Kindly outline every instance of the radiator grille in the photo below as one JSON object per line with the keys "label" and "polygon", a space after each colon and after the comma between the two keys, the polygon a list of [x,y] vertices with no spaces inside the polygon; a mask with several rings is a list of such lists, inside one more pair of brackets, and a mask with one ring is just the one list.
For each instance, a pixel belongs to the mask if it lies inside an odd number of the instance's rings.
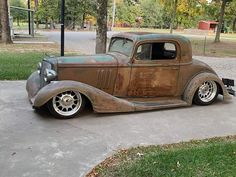
{"label": "radiator grille", "polygon": [[110,87],[112,74],[112,70],[110,69],[100,69],[102,70],[98,70],[97,73],[97,87],[101,89],[109,89]]}

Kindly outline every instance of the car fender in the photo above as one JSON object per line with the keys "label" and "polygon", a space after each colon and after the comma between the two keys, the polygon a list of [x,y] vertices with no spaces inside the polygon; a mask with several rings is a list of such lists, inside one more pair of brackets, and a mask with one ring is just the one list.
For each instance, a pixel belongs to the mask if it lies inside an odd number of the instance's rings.
{"label": "car fender", "polygon": [[52,82],[39,90],[39,91],[35,96],[33,103],[34,108],[35,107],[40,107],[44,105],[51,99],[58,94],[62,92],[71,90],[73,91],[77,91],[79,92],[89,99],[92,105],[95,112],[129,112],[134,111],[134,105],[130,102],[113,96],[101,90],[89,85],[80,82],[74,81],[64,80],[66,81],[56,81]]}
{"label": "car fender", "polygon": [[219,94],[222,94],[224,100],[230,100],[232,98],[229,94],[223,83],[219,77],[215,74],[211,73],[200,73],[191,79],[191,80],[188,84],[184,91],[183,98],[183,100],[187,102],[190,106],[192,104],[193,98],[195,94],[195,93],[200,85],[205,81],[210,80],[214,81],[218,84],[220,91],[219,89]]}

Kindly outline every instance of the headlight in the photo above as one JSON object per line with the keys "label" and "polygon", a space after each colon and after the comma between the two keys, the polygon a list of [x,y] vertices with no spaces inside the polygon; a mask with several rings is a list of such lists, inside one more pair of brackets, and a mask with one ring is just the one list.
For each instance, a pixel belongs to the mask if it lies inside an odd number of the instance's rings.
{"label": "headlight", "polygon": [[42,63],[40,61],[37,66],[37,70],[39,74],[40,74],[42,66]]}
{"label": "headlight", "polygon": [[47,82],[51,81],[56,78],[57,75],[56,71],[55,71],[51,69],[45,69],[44,74],[44,81]]}

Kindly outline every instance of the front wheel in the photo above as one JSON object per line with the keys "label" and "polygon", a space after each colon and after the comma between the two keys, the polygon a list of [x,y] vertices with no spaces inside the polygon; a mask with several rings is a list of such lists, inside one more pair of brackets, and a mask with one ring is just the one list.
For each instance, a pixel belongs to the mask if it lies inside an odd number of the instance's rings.
{"label": "front wheel", "polygon": [[194,96],[194,100],[193,100],[195,104],[200,105],[209,105],[211,104],[217,99],[218,93],[219,90],[217,85],[215,81],[206,81],[200,85],[200,86],[197,90]]}
{"label": "front wheel", "polygon": [[60,93],[52,98],[48,103],[48,106],[49,110],[55,117],[67,119],[67,118],[71,118],[75,116],[84,109],[85,104],[85,100],[83,96],[78,92],[72,91],[66,91],[61,93]]}

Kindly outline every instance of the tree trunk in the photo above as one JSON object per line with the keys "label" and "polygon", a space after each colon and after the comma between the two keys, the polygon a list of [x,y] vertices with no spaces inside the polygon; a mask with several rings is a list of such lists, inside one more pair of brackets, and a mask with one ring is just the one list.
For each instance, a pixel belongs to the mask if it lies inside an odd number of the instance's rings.
{"label": "tree trunk", "polygon": [[12,40],[10,34],[9,16],[9,14],[8,9],[9,11],[8,5],[8,1],[6,0],[0,0],[0,9],[1,31],[1,40],[0,42],[7,44],[13,43],[12,42]]}
{"label": "tree trunk", "polygon": [[76,26],[76,15],[74,14],[72,22],[72,30],[75,30]]}
{"label": "tree trunk", "polygon": [[[39,29],[39,19],[37,13],[36,14],[36,29]],[[35,7],[34,8],[36,13],[38,9],[38,0],[34,0],[34,3]]]}
{"label": "tree trunk", "polygon": [[34,0],[35,7],[35,11],[37,11],[38,7],[38,0]]}
{"label": "tree trunk", "polygon": [[108,0],[97,0],[97,22],[96,39],[96,53],[105,53],[106,51],[107,33],[107,10]]}
{"label": "tree trunk", "polygon": [[53,28],[54,24],[53,26],[54,22],[53,19],[50,19],[50,30],[51,30],[55,29]]}
{"label": "tree trunk", "polygon": [[36,19],[36,29],[39,29],[39,21],[37,16]]}
{"label": "tree trunk", "polygon": [[81,29],[84,30],[84,23],[86,14],[84,13],[83,13],[81,25]]}
{"label": "tree trunk", "polygon": [[48,29],[48,19],[45,19],[45,29]]}
{"label": "tree trunk", "polygon": [[18,16],[17,19],[17,26],[20,26],[20,20]]}
{"label": "tree trunk", "polygon": [[222,27],[223,21],[225,10],[226,5],[227,1],[228,0],[222,0],[221,10],[220,13],[220,17],[218,25],[216,34],[215,39],[216,44],[218,42],[220,42],[220,35]]}
{"label": "tree trunk", "polygon": [[170,31],[171,35],[173,33],[173,29],[175,24],[176,16],[177,7],[178,3],[178,0],[174,0],[174,9],[173,14],[171,18]]}
{"label": "tree trunk", "polygon": [[236,33],[236,17],[233,22],[233,29],[232,27],[234,33],[235,31]]}

